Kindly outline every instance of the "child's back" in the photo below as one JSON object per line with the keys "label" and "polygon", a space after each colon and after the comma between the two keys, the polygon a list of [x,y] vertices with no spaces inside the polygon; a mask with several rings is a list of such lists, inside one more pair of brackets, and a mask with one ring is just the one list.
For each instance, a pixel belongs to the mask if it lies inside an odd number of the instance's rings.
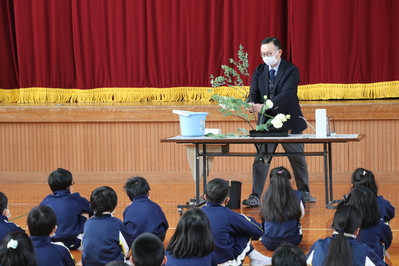
{"label": "child's back", "polygon": [[383,260],[367,245],[359,242],[355,239],[358,233],[362,222],[361,217],[361,213],[355,206],[349,205],[339,205],[334,215],[332,227],[334,229],[333,236],[318,240],[312,246],[306,257],[308,265],[348,266],[358,266],[371,265],[384,266],[385,264]]}
{"label": "child's back", "polygon": [[112,216],[112,213],[117,204],[117,196],[114,190],[109,187],[99,187],[92,192],[90,201],[95,213],[95,215],[87,221],[84,227],[84,235],[82,243],[84,249],[82,255],[82,264],[85,266],[102,266],[112,261],[120,260],[121,261],[125,261],[127,253],[132,242],[129,234],[122,221]]}
{"label": "child's back", "polygon": [[363,186],[371,190],[373,194],[377,197],[377,202],[379,207],[381,218],[384,222],[388,222],[395,217],[395,209],[388,200],[384,199],[382,195],[378,195],[378,186],[374,176],[373,172],[368,170],[364,168],[357,168],[353,173],[351,183],[353,187]]}
{"label": "child's back", "polygon": [[54,266],[74,266],[75,262],[74,259],[69,250],[63,243],[59,242],[55,243],[51,242],[50,235],[56,231],[56,224],[57,222],[55,213],[50,207],[44,206],[33,207],[29,213],[27,221],[32,243],[35,249],[37,259],[39,266],[45,266],[49,265]]}
{"label": "child's back", "polygon": [[126,192],[132,202],[124,211],[123,216],[124,223],[126,227],[131,235],[133,240],[143,233],[152,233],[158,236],[163,241],[165,238],[166,232],[169,226],[164,213],[158,204],[150,200],[149,195],[150,187],[147,181],[141,177],[129,178],[125,185]]}
{"label": "child's back", "polygon": [[264,233],[261,239],[262,244],[269,250],[274,250],[283,243],[290,243],[298,247],[302,240],[302,230],[300,220],[305,215],[304,206],[304,201],[302,193],[292,189],[291,182],[291,175],[287,169],[283,167],[275,167],[270,173],[270,183],[268,188],[262,199],[262,206],[260,212],[261,219],[263,223]]}
{"label": "child's back", "polygon": [[197,266],[212,265],[212,253],[214,249],[214,240],[209,221],[206,215],[201,209],[191,208],[185,212],[179,221],[174,234],[172,236],[166,249],[167,253],[167,261],[166,266],[187,266],[185,265]]}
{"label": "child's back", "polygon": [[55,212],[57,219],[57,225],[58,227],[56,236],[52,238],[52,240],[64,243],[69,249],[77,249],[81,244],[81,235],[83,232],[84,224],[89,216],[93,215],[93,211],[90,207],[89,201],[78,194],[80,193],[72,193],[72,185],[74,184],[71,173],[64,169],[59,168],[49,175],[48,182],[53,194],[48,195],[40,204],[50,207]]}
{"label": "child's back", "polygon": [[[214,261],[218,264],[234,261],[234,263],[242,263],[246,255],[248,254],[251,260],[251,265],[262,265],[262,263],[256,264],[256,261],[261,261],[268,260],[271,264],[271,259],[266,257],[255,251],[251,243],[251,240],[257,240],[262,236],[263,232],[261,225],[257,223],[254,219],[235,212],[224,206],[228,201],[228,186],[226,181],[221,179],[214,179],[207,184],[206,191],[206,195],[207,205],[202,208],[210,222],[211,228],[215,241],[215,250],[213,254]],[[256,257],[252,256],[256,254]]]}
{"label": "child's back", "polygon": [[25,232],[24,230],[14,223],[13,223],[9,221],[8,220],[11,215],[9,210],[8,209],[8,199],[4,193],[0,192],[0,211],[1,215],[0,220],[0,241],[10,232]]}

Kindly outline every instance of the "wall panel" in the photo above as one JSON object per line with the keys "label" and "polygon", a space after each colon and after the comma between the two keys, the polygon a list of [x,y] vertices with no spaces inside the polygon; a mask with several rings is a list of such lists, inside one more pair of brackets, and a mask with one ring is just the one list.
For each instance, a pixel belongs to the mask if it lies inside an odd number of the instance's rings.
{"label": "wall panel", "polygon": [[[0,125],[0,177],[21,173],[49,172],[58,167],[63,167],[75,172],[92,172],[111,177],[116,173],[126,173],[127,175],[144,172],[157,172],[161,176],[176,172],[186,172],[190,171],[184,146],[170,143],[160,143],[160,139],[180,134],[178,117],[170,112],[177,106],[162,106],[158,117],[149,112],[146,118],[143,114],[139,120],[134,118],[135,109],[144,107],[120,106],[121,109],[126,108],[132,120],[120,115],[122,111],[114,106],[117,115],[112,118],[112,111],[102,120],[89,110],[94,115],[85,117],[80,110],[68,109],[69,120],[65,114],[62,121],[55,116],[47,117],[48,109],[43,109],[41,116],[38,109],[33,110],[37,116],[34,120],[29,120],[30,110],[15,106],[14,114],[10,109],[1,110]],[[386,106],[377,108],[384,111],[374,113],[376,117],[362,117],[360,112],[350,112],[342,113],[342,105],[310,104],[303,104],[304,113],[310,123],[314,124],[314,109],[323,107],[328,109],[328,115],[335,116],[335,131],[340,134],[366,134],[366,138],[359,143],[333,144],[333,171],[350,174],[356,167],[363,167],[392,176],[399,173],[399,153],[396,144],[398,139],[399,117],[393,116],[398,113],[393,105],[388,105],[388,115]],[[212,176],[240,175],[250,179],[252,158],[233,157],[233,158],[217,157],[212,167]],[[233,132],[240,127],[247,127],[246,123],[230,118],[224,118],[219,115],[215,106],[199,106],[189,107],[196,111],[205,110],[210,112],[205,125],[209,128],[220,128],[224,133]],[[311,178],[321,178],[323,170],[323,161],[321,157],[306,157]],[[255,151],[252,145],[231,146],[231,151]],[[286,157],[275,157],[271,166],[289,165]],[[317,151],[323,148],[321,144],[306,145],[306,151]],[[14,116],[14,121],[9,120],[7,114]],[[313,129],[309,128],[304,133],[313,133]],[[351,104],[347,103],[345,109],[351,109]],[[100,105],[91,107],[101,109]],[[147,106],[151,109],[160,107]],[[364,110],[370,109],[365,105]]]}

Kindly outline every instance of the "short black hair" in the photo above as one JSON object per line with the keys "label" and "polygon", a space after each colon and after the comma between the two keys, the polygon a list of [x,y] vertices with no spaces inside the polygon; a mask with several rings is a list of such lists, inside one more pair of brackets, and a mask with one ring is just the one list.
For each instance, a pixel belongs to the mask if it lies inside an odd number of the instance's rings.
{"label": "short black hair", "polygon": [[127,194],[130,200],[132,201],[136,196],[145,195],[150,191],[150,187],[149,184],[145,178],[137,176],[138,177],[129,178],[126,183],[124,187]]}
{"label": "short black hair", "polygon": [[67,170],[62,168],[58,168],[58,169],[50,173],[48,177],[48,183],[50,187],[50,188],[53,192],[59,190],[65,190],[70,186],[72,185],[73,178],[71,172]]}
{"label": "short black hair", "polygon": [[6,195],[2,192],[0,192],[0,214],[2,214],[4,210],[8,208],[8,199]]}
{"label": "short black hair", "polygon": [[222,204],[229,194],[229,187],[227,181],[222,179],[217,178],[212,180],[206,185],[206,193],[205,191],[206,196],[206,200],[209,202],[217,204]]}
{"label": "short black hair", "polygon": [[28,228],[31,236],[49,236],[53,230],[57,223],[56,213],[49,207],[44,205],[40,205],[32,208],[28,215],[27,222]]}
{"label": "short black hair", "polygon": [[270,37],[266,38],[261,41],[261,45],[271,43],[275,44],[273,45],[276,46],[277,49],[281,49],[281,44],[279,40],[280,39],[278,39],[275,37]]}
{"label": "short black hair", "polygon": [[94,211],[96,216],[102,216],[104,211],[105,212],[112,212],[115,208],[117,205],[117,195],[116,193],[111,187],[107,186],[101,186],[103,187],[96,188],[92,193],[90,197],[90,203],[91,207]]}
{"label": "short black hair", "polygon": [[272,256],[272,266],[306,266],[306,257],[304,253],[301,249],[294,245],[290,243],[282,243],[274,252]]}
{"label": "short black hair", "polygon": [[132,254],[133,262],[135,266],[160,266],[163,261],[165,253],[164,246],[162,242],[158,237],[151,233],[144,233],[135,239],[132,245]]}

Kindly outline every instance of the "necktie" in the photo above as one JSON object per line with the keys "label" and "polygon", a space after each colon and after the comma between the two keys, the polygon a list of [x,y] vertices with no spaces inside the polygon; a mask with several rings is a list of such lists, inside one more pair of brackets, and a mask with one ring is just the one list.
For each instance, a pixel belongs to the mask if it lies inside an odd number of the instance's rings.
{"label": "necktie", "polygon": [[271,69],[270,72],[270,79],[273,80],[274,80],[275,76],[275,72],[277,72],[273,69]]}

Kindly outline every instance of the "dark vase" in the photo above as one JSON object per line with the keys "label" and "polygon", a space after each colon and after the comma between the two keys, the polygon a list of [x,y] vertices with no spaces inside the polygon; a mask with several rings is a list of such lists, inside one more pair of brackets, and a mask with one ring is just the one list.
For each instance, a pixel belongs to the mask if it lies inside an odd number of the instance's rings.
{"label": "dark vase", "polygon": [[269,128],[269,131],[263,130],[261,131],[251,130],[249,136],[252,137],[287,137],[288,135],[288,131],[283,129],[277,129],[273,127],[274,128]]}

